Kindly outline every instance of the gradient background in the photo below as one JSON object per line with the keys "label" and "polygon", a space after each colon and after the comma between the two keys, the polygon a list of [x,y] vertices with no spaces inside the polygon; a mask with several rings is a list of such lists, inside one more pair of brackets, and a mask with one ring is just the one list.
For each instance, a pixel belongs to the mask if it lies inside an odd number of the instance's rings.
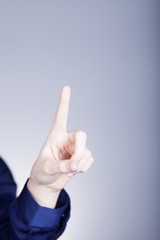
{"label": "gradient background", "polygon": [[72,94],[68,125],[68,130],[80,129],[86,131],[88,135],[88,147],[92,150],[95,162],[90,172],[75,176],[66,188],[71,197],[72,205],[72,216],[64,233],[60,240],[160,240],[160,201],[159,174],[160,170],[159,125],[159,97],[160,55],[159,20],[160,2],[153,0],[122,1],[86,0],[52,0],[44,1],[40,0],[14,1],[1,0],[0,5],[0,147],[0,152],[12,169],[20,191],[29,175],[31,168],[49,131],[57,105],[60,91],[66,83],[72,87]]}

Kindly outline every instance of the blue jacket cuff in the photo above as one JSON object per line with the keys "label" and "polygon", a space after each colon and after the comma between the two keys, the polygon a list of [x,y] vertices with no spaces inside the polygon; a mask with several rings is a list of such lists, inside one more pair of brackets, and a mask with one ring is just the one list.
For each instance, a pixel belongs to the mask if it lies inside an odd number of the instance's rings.
{"label": "blue jacket cuff", "polygon": [[45,207],[40,206],[34,199],[29,191],[27,187],[27,182],[17,200],[21,213],[24,216],[25,220],[30,227],[41,228],[50,228],[55,229],[59,228],[60,225],[62,225],[61,228],[67,222],[70,216],[70,200],[69,196],[65,190],[63,188],[61,191],[55,208],[53,209]]}

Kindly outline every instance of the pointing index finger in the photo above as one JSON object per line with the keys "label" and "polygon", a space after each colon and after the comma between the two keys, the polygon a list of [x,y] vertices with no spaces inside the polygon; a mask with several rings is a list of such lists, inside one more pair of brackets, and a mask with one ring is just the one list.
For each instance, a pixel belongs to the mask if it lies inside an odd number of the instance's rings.
{"label": "pointing index finger", "polygon": [[54,120],[53,126],[54,130],[59,130],[66,131],[67,123],[68,114],[69,108],[69,104],[70,100],[71,90],[69,86],[65,86],[62,90],[58,106]]}

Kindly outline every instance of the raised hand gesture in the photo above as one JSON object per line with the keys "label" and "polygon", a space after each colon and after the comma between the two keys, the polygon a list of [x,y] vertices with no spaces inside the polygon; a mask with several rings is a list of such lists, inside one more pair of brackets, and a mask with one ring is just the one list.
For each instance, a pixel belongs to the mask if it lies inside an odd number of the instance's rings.
{"label": "raised hand gesture", "polygon": [[86,146],[87,136],[85,132],[81,131],[77,131],[67,132],[67,121],[69,108],[70,96],[70,89],[67,85],[62,90],[59,103],[52,127],[35,163],[32,168],[31,174],[28,183],[28,187],[32,194],[35,199],[42,205],[49,207],[54,207],[57,199],[60,192],[64,187],[67,183],[76,173],[85,172],[90,168],[94,160],[91,153]]}

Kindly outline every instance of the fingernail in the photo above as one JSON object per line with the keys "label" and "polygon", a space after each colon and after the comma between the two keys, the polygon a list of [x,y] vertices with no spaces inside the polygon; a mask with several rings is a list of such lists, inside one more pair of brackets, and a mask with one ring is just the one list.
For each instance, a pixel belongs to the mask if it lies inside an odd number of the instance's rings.
{"label": "fingernail", "polygon": [[77,169],[77,165],[74,163],[72,163],[71,168],[72,171],[76,171]]}

